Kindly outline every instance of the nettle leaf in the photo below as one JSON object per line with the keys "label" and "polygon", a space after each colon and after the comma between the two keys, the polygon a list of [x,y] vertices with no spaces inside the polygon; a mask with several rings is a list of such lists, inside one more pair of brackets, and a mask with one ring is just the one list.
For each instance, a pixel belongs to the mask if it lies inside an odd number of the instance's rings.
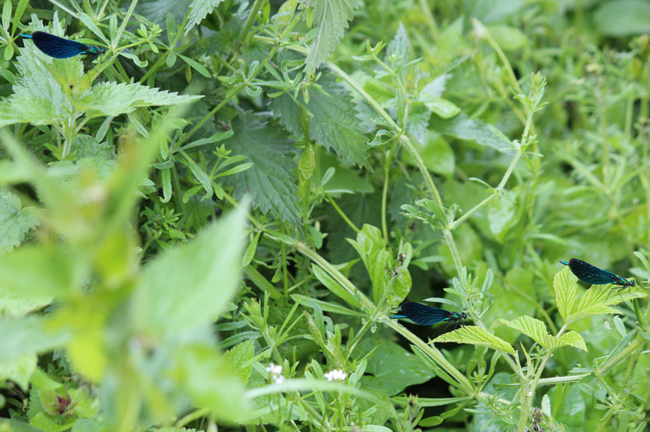
{"label": "nettle leaf", "polygon": [[569,315],[566,319],[567,323],[573,322],[596,315],[609,314],[615,314],[619,312],[609,306],[617,304],[625,301],[649,296],[644,289],[638,286],[627,288],[620,288],[614,285],[601,285],[593,286],[584,293],[580,300],[575,313]]}
{"label": "nettle leaf", "polygon": [[247,206],[243,206],[202,231],[191,241],[157,256],[144,267],[141,285],[136,289],[131,301],[131,311],[134,323],[138,329],[156,336],[194,330],[209,323],[225,310],[227,303],[234,294],[239,284],[239,275],[243,251],[245,210]]}
{"label": "nettle leaf", "polygon": [[298,193],[297,178],[293,171],[296,165],[290,153],[293,149],[289,144],[287,135],[280,129],[266,123],[261,123],[253,117],[249,117],[236,121],[233,125],[234,135],[224,143],[232,151],[232,155],[245,155],[254,165],[249,169],[229,177],[229,181],[235,186],[235,197],[238,199],[248,193],[253,199],[253,206],[265,213],[270,212],[295,226],[301,226],[300,213],[297,204],[299,200]]}
{"label": "nettle leaf", "polygon": [[509,327],[517,330],[525,334],[537,342],[538,344],[547,349],[552,347],[553,343],[550,339],[555,339],[548,332],[545,324],[540,320],[527,316],[523,316],[511,321],[503,319],[498,319],[497,321]]}
{"label": "nettle leaf", "polygon": [[556,298],[556,302],[559,311],[565,321],[572,310],[577,292],[578,280],[576,276],[570,271],[569,267],[565,267],[554,276],[553,286],[555,291]]}
{"label": "nettle leaf", "polygon": [[[325,93],[315,89],[312,93],[306,108],[312,114],[308,121],[310,138],[328,149],[333,150],[348,162],[361,166],[368,166],[367,139],[359,127],[360,121],[357,117],[356,106],[349,91],[332,76],[327,73],[317,82]],[[290,131],[300,137],[303,133],[299,119],[300,107],[288,92],[279,97],[273,99],[270,106],[275,116],[279,117],[281,122]]]}
{"label": "nettle leaf", "polygon": [[252,363],[250,363],[255,354],[255,342],[252,338],[235,346],[224,354],[224,358],[231,368],[245,385],[248,382],[252,368]]}
{"label": "nettle leaf", "polygon": [[317,0],[313,2],[316,27],[316,33],[313,41],[306,61],[308,70],[312,71],[322,64],[334,49],[344,33],[344,29],[348,27],[348,22],[352,19],[354,10],[359,6],[359,2],[355,0]]}
{"label": "nettle leaf", "polygon": [[133,111],[140,107],[182,104],[194,101],[204,96],[183,95],[179,95],[175,92],[162,91],[157,88],[152,88],[136,83],[131,84],[108,82],[104,82],[92,87],[92,89],[84,93],[76,105],[79,110],[86,111],[88,116],[91,117],[103,115],[108,116],[115,116]]}
{"label": "nettle leaf", "polygon": [[183,21],[187,13],[187,11],[191,3],[191,0],[140,0],[136,7],[136,12],[153,22],[159,24],[164,30],[166,27],[166,18],[168,14],[171,14],[177,22]]}
{"label": "nettle leaf", "polygon": [[492,349],[511,354],[515,354],[515,350],[510,344],[480,327],[474,326],[467,326],[451,332],[441,335],[431,342],[451,342],[468,344],[484,346]]}
{"label": "nettle leaf", "polygon": [[27,392],[29,385],[29,381],[36,368],[37,360],[37,355],[34,353],[30,353],[14,359],[12,361],[0,363],[0,380],[4,380],[9,379],[15,382],[23,389]]}
{"label": "nettle leaf", "polygon": [[413,53],[412,46],[405,28],[402,22],[400,22],[396,33],[394,37],[388,45],[386,49],[385,60],[392,62],[396,67],[396,69],[399,69],[411,61],[413,57]]}
{"label": "nettle leaf", "polygon": [[20,245],[29,231],[39,225],[39,220],[32,212],[32,208],[23,208],[19,197],[8,191],[0,189],[0,252],[9,252],[14,248]]}
{"label": "nettle leaf", "polygon": [[11,316],[16,317],[25,315],[30,312],[43,307],[51,303],[55,296],[47,295],[43,295],[39,296],[29,295],[20,292],[7,290],[0,287],[0,317]]}
{"label": "nettle leaf", "polygon": [[48,330],[44,319],[36,316],[32,316],[13,319],[0,319],[0,346],[3,348],[0,351],[0,364],[12,361],[27,355],[36,354],[62,347],[69,338],[69,333],[59,330]]}
{"label": "nettle leaf", "polygon": [[68,116],[73,110],[72,104],[63,89],[78,82],[83,75],[83,62],[78,58],[63,60],[55,59],[46,55],[36,48],[32,42],[26,42],[25,47],[20,49],[20,55],[17,59],[16,67],[18,72],[13,87],[13,94],[7,99],[0,101],[0,127],[14,123],[29,122],[35,125],[47,125],[59,122]]}
{"label": "nettle leaf", "polygon": [[185,28],[185,35],[187,35],[192,28],[198,24],[220,4],[224,0],[194,0],[190,6],[191,10],[188,18],[188,22]]}

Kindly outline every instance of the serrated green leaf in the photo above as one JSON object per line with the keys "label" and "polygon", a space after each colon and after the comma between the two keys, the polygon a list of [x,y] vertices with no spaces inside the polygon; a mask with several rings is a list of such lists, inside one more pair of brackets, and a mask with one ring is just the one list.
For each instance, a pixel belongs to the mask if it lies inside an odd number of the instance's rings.
{"label": "serrated green leaf", "polygon": [[227,363],[218,354],[214,348],[202,345],[186,345],[181,349],[175,350],[174,354],[176,362],[176,367],[170,375],[190,397],[195,406],[207,407],[221,420],[235,421],[240,418],[246,413],[247,405],[241,381]]}
{"label": "serrated green leaf", "polygon": [[187,24],[185,28],[185,35],[187,35],[192,28],[198,24],[220,4],[224,0],[194,0],[190,5],[191,10],[189,15]]}
{"label": "serrated green leaf", "polygon": [[572,273],[568,267],[565,267],[554,276],[553,286],[555,291],[557,307],[565,322],[573,307],[577,291],[577,277]]}
{"label": "serrated green leaf", "polygon": [[202,231],[190,242],[159,255],[144,267],[141,285],[137,287],[132,298],[131,309],[134,325],[140,330],[150,334],[160,336],[166,333],[176,333],[198,328],[211,322],[222,312],[239,285],[239,275],[244,243],[244,233],[245,205]]}
{"label": "serrated green leaf", "polygon": [[17,383],[23,390],[27,391],[29,387],[29,382],[32,375],[36,369],[37,360],[37,356],[35,353],[31,353],[15,358],[8,362],[0,362],[0,380],[8,379]]}
{"label": "serrated green leaf", "polygon": [[31,425],[45,432],[61,432],[70,428],[78,419],[75,417],[68,418],[64,420],[61,416],[54,417],[44,412],[42,412],[35,415],[30,421],[30,425]]}
{"label": "serrated green leaf", "polygon": [[413,52],[410,40],[406,31],[404,24],[400,21],[396,34],[386,48],[385,59],[386,61],[394,64],[394,69],[399,70],[413,59]]}
{"label": "serrated green leaf", "polygon": [[306,60],[308,71],[313,71],[321,65],[335,48],[338,42],[343,35],[344,29],[348,27],[348,22],[352,19],[354,11],[359,7],[359,2],[352,0],[316,0],[313,4],[314,17],[316,30],[314,39],[310,47],[310,51]]}
{"label": "serrated green leaf", "polygon": [[175,92],[162,91],[157,88],[152,88],[136,83],[131,84],[108,82],[103,82],[92,87],[92,90],[86,92],[80,100],[76,103],[77,109],[85,111],[89,117],[102,115],[113,116],[131,112],[140,107],[171,105],[181,104],[194,101],[204,96],[183,95],[179,95]]}
{"label": "serrated green leaf", "polygon": [[[360,130],[360,122],[357,118],[357,112],[350,93],[329,74],[325,74],[318,82],[327,94],[317,90],[313,91],[306,108],[312,115],[308,120],[310,138],[328,149],[333,150],[348,162],[361,166],[367,166],[367,139]],[[300,108],[288,93],[272,100],[270,106],[275,116],[279,117],[281,122],[290,131],[298,136],[302,135],[303,131],[299,120]]]}
{"label": "serrated green leaf", "polygon": [[228,177],[228,181],[235,186],[235,197],[239,199],[248,193],[253,199],[253,206],[265,213],[270,212],[295,226],[301,226],[300,213],[297,204],[299,200],[297,193],[296,177],[293,171],[296,165],[287,153],[293,149],[289,146],[288,137],[281,130],[265,123],[261,123],[252,117],[242,120],[237,121],[232,125],[236,133],[225,142],[226,147],[232,150],[232,155],[245,155],[254,165],[249,169]]}
{"label": "serrated green leaf", "polygon": [[433,342],[452,342],[476,345],[484,346],[492,349],[511,354],[515,354],[515,350],[511,345],[480,327],[474,326],[468,326],[446,333],[433,340]]}
{"label": "serrated green leaf", "polygon": [[253,364],[248,364],[255,355],[255,342],[252,338],[248,340],[235,346],[224,354],[224,359],[230,366],[233,371],[234,371],[244,384],[248,383]]}
{"label": "serrated green leaf", "polygon": [[604,314],[614,314],[618,312],[609,306],[617,304],[625,301],[649,296],[644,289],[638,286],[622,289],[612,284],[608,285],[601,285],[593,286],[587,290],[580,300],[575,312],[566,318],[566,322],[568,323],[593,316]]}
{"label": "serrated green leaf", "polygon": [[29,231],[39,225],[39,220],[33,213],[31,208],[23,208],[20,199],[14,194],[6,190],[0,189],[0,252],[9,252],[14,248],[20,245]]}
{"label": "serrated green leaf", "polygon": [[560,336],[559,341],[563,344],[575,347],[584,351],[588,351],[584,340],[580,334],[574,331],[570,331]]}
{"label": "serrated green leaf", "polygon": [[528,316],[523,316],[511,321],[503,319],[498,319],[497,321],[509,327],[517,330],[525,334],[534,340],[540,345],[545,348],[549,348],[548,340],[546,340],[549,335],[545,324],[541,321]]}
{"label": "serrated green leaf", "polygon": [[31,295],[26,295],[25,293],[10,291],[0,287],[0,317],[17,317],[25,315],[30,312],[43,307],[51,303],[54,298],[52,295],[37,296]]}
{"label": "serrated green leaf", "polygon": [[5,363],[29,354],[45,352],[53,349],[62,347],[65,342],[69,339],[69,333],[64,331],[56,330],[48,330],[46,327],[46,321],[39,317],[32,316],[14,319],[0,319],[0,345],[3,349],[0,352],[0,363]]}

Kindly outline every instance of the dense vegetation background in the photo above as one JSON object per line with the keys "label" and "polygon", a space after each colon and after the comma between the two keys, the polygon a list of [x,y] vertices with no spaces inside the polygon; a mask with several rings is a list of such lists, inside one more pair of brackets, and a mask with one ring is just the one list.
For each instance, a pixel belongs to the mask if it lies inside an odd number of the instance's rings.
{"label": "dense vegetation background", "polygon": [[[650,272],[650,84],[650,2],[643,0],[286,0],[31,0],[4,0],[1,18],[0,136],[0,398],[0,431],[339,431],[647,431],[650,358],[649,304],[646,293]],[[388,318],[405,298],[468,314],[465,328],[421,327]],[[19,35],[39,30],[107,48],[107,53],[86,66],[82,57],[54,60]],[[558,260],[576,257],[636,280],[634,289],[583,285]]]}

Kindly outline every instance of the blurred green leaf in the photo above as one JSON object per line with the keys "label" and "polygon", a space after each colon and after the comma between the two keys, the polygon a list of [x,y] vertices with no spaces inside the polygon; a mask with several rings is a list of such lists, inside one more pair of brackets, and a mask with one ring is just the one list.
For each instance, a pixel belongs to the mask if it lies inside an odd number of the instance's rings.
{"label": "blurred green leaf", "polygon": [[650,2],[643,0],[619,0],[615,1],[603,2],[598,8],[594,15],[594,19],[601,32],[606,35],[620,37],[646,33],[650,32]]}
{"label": "blurred green leaf", "polygon": [[239,276],[244,244],[244,225],[246,204],[238,210],[232,212],[219,221],[206,228],[190,242],[160,255],[144,267],[142,281],[135,291],[131,305],[131,315],[137,329],[158,336],[170,333],[179,333],[205,325],[216,319],[225,309],[228,302],[234,294],[239,284]]}

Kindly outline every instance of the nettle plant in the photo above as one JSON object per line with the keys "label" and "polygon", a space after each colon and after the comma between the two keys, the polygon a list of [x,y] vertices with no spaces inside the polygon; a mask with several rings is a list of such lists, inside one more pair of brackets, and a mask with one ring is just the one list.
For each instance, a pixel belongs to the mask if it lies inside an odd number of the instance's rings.
{"label": "nettle plant", "polygon": [[[510,26],[485,26],[479,19],[463,20],[443,6],[445,29],[441,31],[425,1],[416,6],[436,44],[410,36],[404,23],[389,27],[393,11],[416,7],[403,1],[362,5],[355,1],[306,0],[235,2],[229,0],[53,2],[53,11],[5,0],[1,17],[2,67],[0,198],[0,401],[2,431],[185,431],[198,430],[411,431],[458,423],[470,431],[644,430],[647,344],[650,337],[645,282],[650,274],[647,250],[637,251],[636,287],[594,286],[584,291],[568,268],[557,263],[556,254],[612,247],[612,262],[649,239],[643,204],[648,146],[647,40],[637,39],[630,55],[617,57],[614,71],[605,67],[608,55],[596,49],[570,54],[589,66],[589,75],[566,88],[552,82],[553,91],[583,103],[574,120],[605,134],[579,136],[548,119],[558,113],[558,95],[546,106],[547,81],[540,71],[553,50],[539,52],[540,65],[520,59],[513,66],[504,50],[522,49],[526,34]],[[427,297],[430,275],[438,275],[446,296],[424,298],[469,316],[464,326],[432,337],[390,318],[408,295],[413,301]],[[52,59],[18,34],[41,31],[106,47],[106,54],[85,66],[82,58]],[[606,100],[622,89],[637,90],[645,102],[636,125],[632,90],[618,97],[627,107],[623,132],[607,126]],[[519,17],[532,43],[548,17],[533,6]],[[353,22],[353,38],[370,31],[378,42],[352,43],[344,31]],[[613,226],[618,235],[593,243],[593,234]],[[614,315],[612,333],[602,332],[605,315]],[[507,118],[498,128],[481,121],[500,116]],[[340,63],[354,62],[345,68],[328,59],[339,47]],[[579,155],[578,138],[588,151]]]}

